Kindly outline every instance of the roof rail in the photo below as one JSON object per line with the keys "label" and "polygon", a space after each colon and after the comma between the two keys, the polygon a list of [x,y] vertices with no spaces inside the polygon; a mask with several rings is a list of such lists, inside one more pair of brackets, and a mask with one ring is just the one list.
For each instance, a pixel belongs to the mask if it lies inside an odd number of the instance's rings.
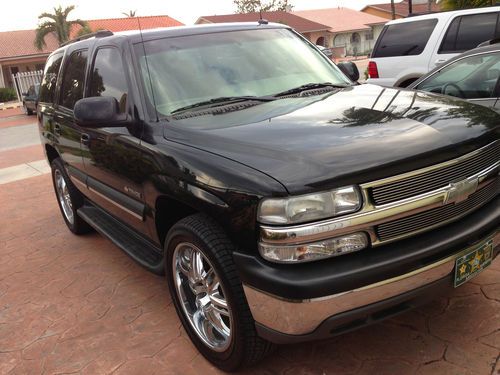
{"label": "roof rail", "polygon": [[111,36],[115,34],[109,30],[98,30],[98,31],[91,33],[85,34],[66,42],[62,44],[61,43],[61,47],[77,42],[83,40],[94,37],[98,38],[103,37]]}
{"label": "roof rail", "polygon": [[477,48],[487,46],[496,44],[500,43],[500,38],[493,38],[495,39],[488,40],[479,44],[477,47]]}

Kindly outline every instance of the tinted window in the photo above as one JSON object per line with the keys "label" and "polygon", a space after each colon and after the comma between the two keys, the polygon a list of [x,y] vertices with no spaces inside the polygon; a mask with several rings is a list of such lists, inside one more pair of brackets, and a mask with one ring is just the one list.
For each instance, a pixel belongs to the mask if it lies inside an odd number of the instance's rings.
{"label": "tinted window", "polygon": [[482,42],[495,38],[495,32],[497,23],[498,13],[486,13],[484,14],[480,14],[457,17],[450,26],[444,39],[439,52],[442,53],[453,53],[462,52],[476,47]]}
{"label": "tinted window", "polygon": [[55,88],[59,71],[61,64],[63,55],[60,53],[49,57],[46,64],[43,77],[40,88],[40,102],[49,103],[54,103]]}
{"label": "tinted window", "polygon": [[83,97],[85,72],[87,61],[87,51],[81,50],[72,53],[65,67],[61,90],[61,96],[59,100],[60,104],[66,108],[73,109],[75,102]]}
{"label": "tinted window", "polygon": [[474,55],[456,61],[441,69],[440,71],[418,85],[416,89],[427,91],[446,94],[468,99],[473,99],[490,98],[495,96],[495,88],[500,75],[500,53],[494,53],[490,54]]}
{"label": "tinted window", "polygon": [[119,51],[113,48],[107,48],[103,49],[99,49],[95,58],[92,74],[90,92],[90,96],[109,96],[114,97],[118,101],[121,112],[125,112],[126,108],[127,94],[128,90],[125,75],[121,58]]}
{"label": "tinted window", "polygon": [[372,56],[377,57],[404,56],[407,55],[418,55],[422,53],[437,23],[437,19],[431,19],[420,21],[408,22],[386,26],[380,36]]}

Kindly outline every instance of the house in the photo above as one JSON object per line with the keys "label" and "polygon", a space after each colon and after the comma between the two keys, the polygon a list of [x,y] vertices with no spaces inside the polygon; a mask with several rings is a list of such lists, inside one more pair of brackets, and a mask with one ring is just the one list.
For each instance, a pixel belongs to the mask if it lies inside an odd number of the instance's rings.
{"label": "house", "polygon": [[321,9],[298,11],[294,12],[294,14],[312,21],[329,26],[328,32],[323,39],[314,41],[317,44],[322,44],[333,49],[336,56],[340,55],[349,56],[369,55],[383,27],[388,20],[384,18],[361,12],[348,8],[340,8]]}
{"label": "house", "polygon": [[[282,11],[273,11],[269,12],[262,12],[262,17],[270,22],[280,23],[288,25],[300,33],[309,40],[314,43],[322,38],[326,38],[328,34],[329,26],[302,17],[293,13]],[[254,12],[255,13],[233,14],[206,16],[201,16],[194,24],[220,23],[243,22],[257,22],[261,17],[260,13]]]}
{"label": "house", "polygon": [[[45,39],[46,45],[40,52],[34,45],[36,30],[20,30],[18,31],[0,32],[0,87],[13,87],[12,74],[40,70],[42,69],[49,54],[53,51],[58,48],[59,44],[55,36],[52,34],[47,35]],[[115,18],[111,19],[89,20],[87,22],[92,30],[105,29],[115,32],[138,29],[138,22],[137,18]],[[165,27],[180,26],[184,24],[166,15],[161,16],[139,17],[142,29],[151,29]],[[73,38],[81,26],[76,26],[71,33]]]}
{"label": "house", "polygon": [[[391,20],[392,18],[391,3],[385,3],[383,4],[378,4],[368,5],[364,7],[361,11],[365,13],[384,18]],[[409,5],[407,0],[403,0],[403,1],[395,3],[395,18],[398,19],[407,17],[409,14]],[[412,14],[422,14],[429,13],[428,2],[427,0],[412,0]],[[434,0],[431,5],[431,12],[440,12],[440,6]]]}

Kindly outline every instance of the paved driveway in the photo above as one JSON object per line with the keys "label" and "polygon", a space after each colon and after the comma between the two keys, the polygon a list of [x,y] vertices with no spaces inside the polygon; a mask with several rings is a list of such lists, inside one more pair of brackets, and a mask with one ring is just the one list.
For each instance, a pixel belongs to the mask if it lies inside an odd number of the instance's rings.
{"label": "paved driveway", "polygon": [[[36,176],[0,184],[0,374],[70,374],[213,374],[220,373],[201,357],[190,343],[177,317],[164,279],[147,272],[107,240],[95,233],[80,237],[72,235],[65,227],[54,197],[49,174],[42,171]],[[249,374],[423,374],[483,375],[500,374],[500,262],[496,261],[490,269],[456,290],[449,297],[439,299],[422,308],[381,324],[326,341],[280,348],[258,366],[243,372]],[[41,148],[29,145],[0,152],[0,170],[42,160]],[[0,138],[5,137],[8,123],[3,122]]]}

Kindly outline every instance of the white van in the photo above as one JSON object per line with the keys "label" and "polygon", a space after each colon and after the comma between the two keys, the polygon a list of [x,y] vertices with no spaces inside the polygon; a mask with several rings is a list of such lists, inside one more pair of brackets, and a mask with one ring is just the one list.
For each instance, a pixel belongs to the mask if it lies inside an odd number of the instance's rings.
{"label": "white van", "polygon": [[367,82],[384,86],[406,87],[428,72],[449,59],[467,50],[477,47],[481,42],[500,37],[500,6],[429,14],[391,21],[387,23],[377,40],[368,67],[369,78]]}

